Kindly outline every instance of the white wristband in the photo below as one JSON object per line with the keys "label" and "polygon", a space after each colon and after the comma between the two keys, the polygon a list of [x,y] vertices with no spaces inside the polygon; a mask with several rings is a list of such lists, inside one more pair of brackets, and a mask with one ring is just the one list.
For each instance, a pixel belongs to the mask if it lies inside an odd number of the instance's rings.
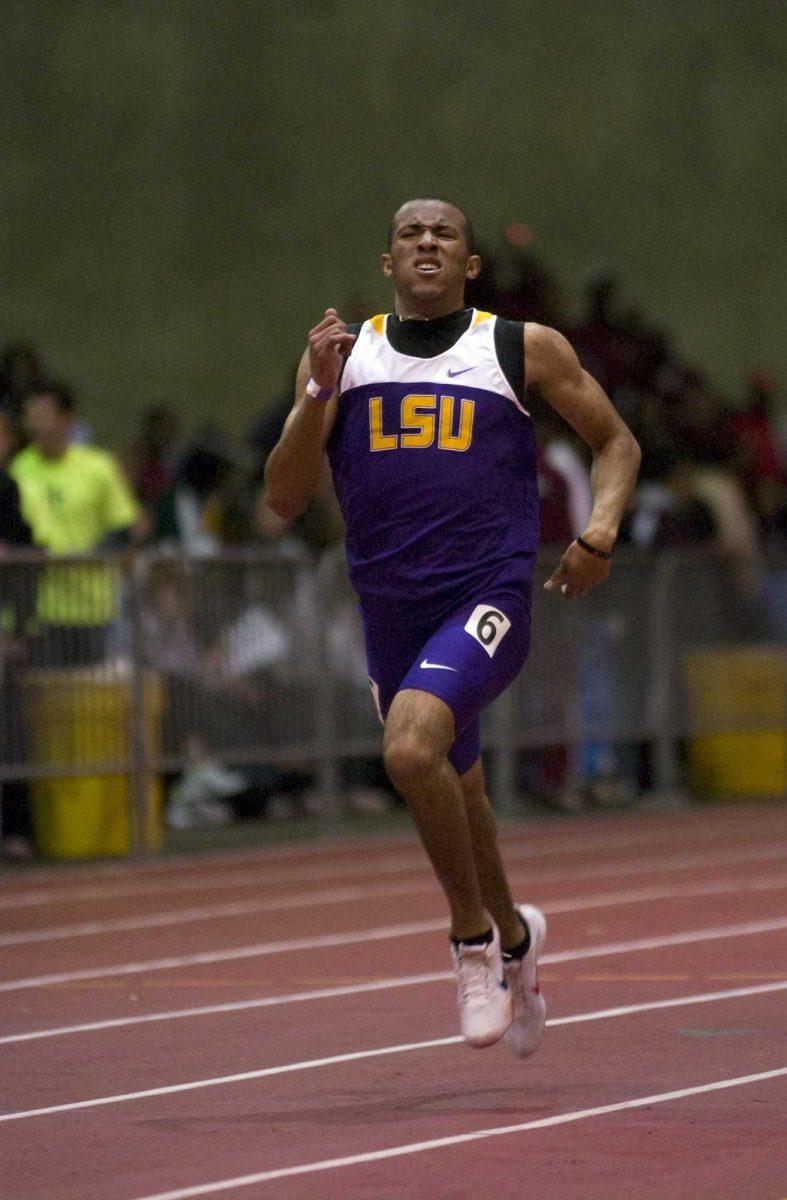
{"label": "white wristband", "polygon": [[336,388],[332,387],[321,388],[314,379],[309,378],[305,388],[307,395],[324,403],[331,398]]}

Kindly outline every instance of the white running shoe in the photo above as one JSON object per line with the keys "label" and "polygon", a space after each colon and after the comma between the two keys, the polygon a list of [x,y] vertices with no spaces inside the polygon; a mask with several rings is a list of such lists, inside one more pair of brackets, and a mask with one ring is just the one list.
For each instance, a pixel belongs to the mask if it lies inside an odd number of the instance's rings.
{"label": "white running shoe", "polygon": [[466,1043],[478,1048],[486,1047],[498,1041],[512,1022],[514,1012],[511,994],[504,977],[499,933],[493,924],[493,938],[490,943],[478,945],[452,944],[452,954],[457,981],[461,1031]]}
{"label": "white running shoe", "polygon": [[504,961],[505,978],[513,998],[514,1018],[504,1036],[505,1044],[515,1056],[524,1058],[532,1054],[539,1045],[544,1031],[546,1018],[546,1005],[539,989],[537,969],[538,957],[545,943],[547,925],[543,913],[533,905],[519,905],[517,910],[529,929],[531,941],[528,951],[521,960]]}

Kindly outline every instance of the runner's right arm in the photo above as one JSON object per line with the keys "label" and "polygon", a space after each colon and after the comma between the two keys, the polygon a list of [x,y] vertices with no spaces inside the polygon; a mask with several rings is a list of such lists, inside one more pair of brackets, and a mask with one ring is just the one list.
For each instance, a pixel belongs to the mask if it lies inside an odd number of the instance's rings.
{"label": "runner's right arm", "polygon": [[310,396],[306,391],[306,384],[310,378],[321,388],[336,390],[343,363],[355,339],[334,309],[328,308],[324,318],[309,334],[309,344],[302,357],[297,374],[295,402],[286,422],[280,439],[268,458],[265,469],[265,500],[269,508],[284,519],[291,520],[304,511],[315,496],[322,474],[324,450],[336,416],[337,398],[335,394],[326,402]]}

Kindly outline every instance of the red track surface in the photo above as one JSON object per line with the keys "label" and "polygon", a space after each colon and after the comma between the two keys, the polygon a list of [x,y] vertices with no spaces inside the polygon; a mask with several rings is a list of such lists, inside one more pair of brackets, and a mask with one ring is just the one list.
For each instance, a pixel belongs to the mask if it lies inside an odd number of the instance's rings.
{"label": "red track surface", "polygon": [[[0,1191],[11,1200],[140,1200],[164,1195],[237,1197],[241,1200],[517,1200],[532,1196],[547,1200],[779,1200],[787,1194],[787,1074],[742,1081],[787,1067],[787,821],[783,807],[740,806],[516,827],[505,834],[507,857],[518,895],[545,906],[550,929],[542,978],[552,1024],[536,1057],[517,1063],[500,1046],[476,1053],[459,1044],[411,1045],[456,1037],[455,999],[448,971],[444,904],[419,848],[410,837],[135,866],[58,868],[19,875],[0,884]],[[476,1138],[476,1134],[571,1115],[573,1120]],[[651,1097],[640,1106],[599,1113],[592,1110]],[[649,1006],[599,1019],[592,1014],[622,1006]],[[325,1058],[376,1051],[351,1061],[314,1063]],[[447,1146],[415,1147],[444,1137],[458,1140]],[[686,998],[738,991],[690,1005]]]}

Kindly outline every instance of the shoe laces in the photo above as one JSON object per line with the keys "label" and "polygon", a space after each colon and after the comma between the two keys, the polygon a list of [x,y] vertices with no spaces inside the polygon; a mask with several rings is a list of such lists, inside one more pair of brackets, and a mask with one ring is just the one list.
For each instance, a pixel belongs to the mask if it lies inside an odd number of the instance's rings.
{"label": "shoe laces", "polygon": [[463,947],[457,950],[459,989],[461,1001],[469,1001],[475,998],[484,999],[495,984],[494,975],[487,945],[479,949]]}

